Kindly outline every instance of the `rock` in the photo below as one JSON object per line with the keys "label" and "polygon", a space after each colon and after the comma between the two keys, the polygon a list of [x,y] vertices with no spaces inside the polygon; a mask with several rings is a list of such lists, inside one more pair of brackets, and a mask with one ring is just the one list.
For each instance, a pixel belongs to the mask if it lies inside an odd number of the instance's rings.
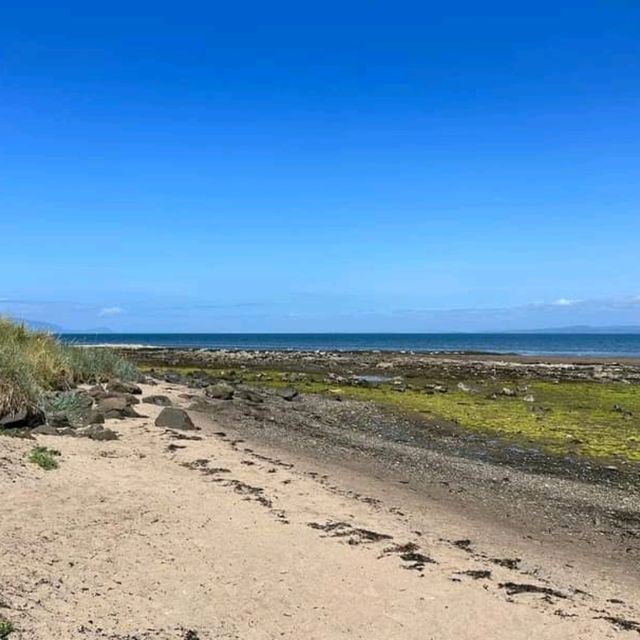
{"label": "rock", "polygon": [[172,404],[171,400],[167,396],[161,395],[153,395],[145,397],[142,401],[143,403],[152,404],[158,406],[171,406]]}
{"label": "rock", "polygon": [[107,395],[106,391],[102,385],[97,385],[86,391],[88,395],[95,399],[103,397]]}
{"label": "rock", "polygon": [[287,401],[291,401],[295,399],[299,395],[297,389],[287,387],[287,388],[278,389],[277,394],[282,398]]}
{"label": "rock", "polygon": [[78,406],[79,406],[85,409],[89,409],[93,406],[94,398],[87,393],[87,391],[81,389],[76,391],[75,395]]}
{"label": "rock", "polygon": [[236,391],[236,396],[247,401],[255,404],[259,404],[264,402],[263,396],[256,391],[252,389],[248,388],[241,388]]}
{"label": "rock", "polygon": [[130,405],[128,396],[110,396],[99,401],[97,407],[97,411],[103,415],[107,419],[121,419],[127,417],[142,417]]}
{"label": "rock", "polygon": [[514,397],[516,396],[516,392],[512,389],[507,387],[505,387],[501,390],[500,395],[507,397]]}
{"label": "rock", "polygon": [[71,421],[69,416],[67,412],[63,411],[58,411],[47,415],[47,421],[50,426],[56,429],[67,427],[71,426]]}
{"label": "rock", "polygon": [[457,387],[460,391],[467,392],[467,393],[471,391],[471,389],[469,386],[462,382],[457,383]]}
{"label": "rock", "polygon": [[184,377],[174,372],[166,372],[163,377],[165,381],[169,383],[176,384],[184,383],[185,381]]}
{"label": "rock", "polygon": [[93,409],[87,414],[84,426],[95,424],[99,424],[104,423],[105,420],[104,415],[97,410]]}
{"label": "rock", "polygon": [[535,398],[532,394],[528,394],[522,399],[526,402],[530,402],[531,403],[535,402]]}
{"label": "rock", "polygon": [[107,391],[114,393],[122,393],[139,395],[142,394],[142,389],[136,384],[115,379],[108,382],[107,385]]}
{"label": "rock", "polygon": [[118,439],[118,434],[114,431],[105,427],[101,424],[92,424],[77,430],[76,429],[75,435],[82,437],[86,437],[98,441],[109,441]]}
{"label": "rock", "polygon": [[196,430],[197,428],[193,423],[186,411],[173,407],[165,407],[158,416],[155,421],[155,426],[164,427],[172,429],[185,430]]}
{"label": "rock", "polygon": [[49,424],[45,424],[37,427],[31,430],[31,433],[35,435],[59,435],[57,428]]}
{"label": "rock", "polygon": [[35,408],[24,408],[13,413],[0,416],[0,428],[8,429],[19,428],[26,428],[36,427],[45,423],[45,415],[42,410]]}
{"label": "rock", "polygon": [[229,400],[233,398],[234,392],[234,388],[229,384],[225,382],[220,382],[206,387],[205,391],[205,395],[210,398],[225,400]]}

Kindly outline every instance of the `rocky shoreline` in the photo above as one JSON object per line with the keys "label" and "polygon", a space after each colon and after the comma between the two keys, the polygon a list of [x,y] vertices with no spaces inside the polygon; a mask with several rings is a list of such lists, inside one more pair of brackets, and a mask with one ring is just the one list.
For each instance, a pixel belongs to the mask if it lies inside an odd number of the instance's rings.
{"label": "rocky shoreline", "polygon": [[530,379],[584,380],[640,383],[640,360],[631,358],[547,357],[488,354],[448,353],[428,353],[372,351],[269,351],[214,349],[190,349],[120,346],[117,351],[134,362],[153,366],[219,368],[239,367],[314,372],[332,372],[340,375],[379,374],[432,377],[447,379]]}

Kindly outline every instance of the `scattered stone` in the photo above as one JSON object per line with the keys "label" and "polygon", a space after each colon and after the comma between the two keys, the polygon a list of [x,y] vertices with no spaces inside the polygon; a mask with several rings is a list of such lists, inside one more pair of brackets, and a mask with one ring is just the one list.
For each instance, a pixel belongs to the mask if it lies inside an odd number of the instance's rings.
{"label": "scattered stone", "polygon": [[299,395],[297,390],[293,388],[288,387],[286,388],[278,389],[277,394],[282,398],[287,401],[291,401],[295,399]]}
{"label": "scattered stone", "polygon": [[247,401],[255,404],[259,404],[264,402],[263,396],[254,390],[247,388],[241,388],[236,392],[236,396]]}
{"label": "scattered stone", "polygon": [[76,430],[75,433],[77,436],[90,438],[90,439],[98,441],[109,441],[118,439],[118,434],[113,430],[106,428],[101,424],[93,424]]}
{"label": "scattered stone", "polygon": [[101,399],[98,403],[97,410],[100,413],[107,419],[122,419],[128,417],[143,417],[130,406],[128,397],[124,396],[113,396]]}
{"label": "scattered stone", "polygon": [[97,385],[87,390],[87,394],[93,398],[98,398],[105,397],[107,393],[102,385]]}
{"label": "scattered stone", "polygon": [[136,384],[119,380],[115,379],[117,380],[112,380],[107,383],[107,391],[114,393],[121,393],[138,395],[142,394],[142,389]]}
{"label": "scattered stone", "polygon": [[514,397],[517,395],[515,390],[512,389],[508,387],[505,387],[501,390],[500,395],[507,397]]}
{"label": "scattered stone", "polygon": [[205,395],[210,398],[224,400],[229,400],[233,398],[234,392],[234,388],[229,384],[225,382],[220,382],[209,386],[205,388]]}
{"label": "scattered stone", "polygon": [[193,423],[186,411],[173,407],[165,407],[156,419],[155,424],[157,426],[181,430],[196,430],[197,428]]}
{"label": "scattered stone", "polygon": [[171,406],[172,404],[171,400],[167,396],[161,395],[153,395],[145,397],[142,401],[143,403],[152,404],[158,406]]}
{"label": "scattered stone", "polygon": [[45,424],[37,427],[31,430],[31,433],[35,435],[59,435],[57,428],[49,424]]}

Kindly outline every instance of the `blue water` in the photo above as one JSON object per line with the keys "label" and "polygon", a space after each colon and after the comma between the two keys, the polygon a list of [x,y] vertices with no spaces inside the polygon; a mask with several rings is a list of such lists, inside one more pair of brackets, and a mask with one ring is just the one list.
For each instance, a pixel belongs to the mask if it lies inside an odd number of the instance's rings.
{"label": "blue water", "polygon": [[126,344],[165,347],[270,350],[382,350],[428,352],[475,352],[514,353],[526,355],[575,355],[640,356],[640,334],[456,334],[452,333],[430,334],[151,334],[125,334],[109,333],[105,334],[66,334],[60,337],[65,341],[83,344]]}

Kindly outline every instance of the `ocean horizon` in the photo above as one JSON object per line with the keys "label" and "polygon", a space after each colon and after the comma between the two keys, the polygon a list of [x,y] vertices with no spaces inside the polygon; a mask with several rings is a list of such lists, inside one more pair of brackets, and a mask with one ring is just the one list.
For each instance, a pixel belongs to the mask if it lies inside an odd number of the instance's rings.
{"label": "ocean horizon", "polygon": [[269,350],[307,351],[364,351],[465,352],[531,355],[617,356],[640,357],[640,334],[608,333],[361,333],[66,333],[59,336],[64,342],[85,345],[125,345],[146,347]]}

